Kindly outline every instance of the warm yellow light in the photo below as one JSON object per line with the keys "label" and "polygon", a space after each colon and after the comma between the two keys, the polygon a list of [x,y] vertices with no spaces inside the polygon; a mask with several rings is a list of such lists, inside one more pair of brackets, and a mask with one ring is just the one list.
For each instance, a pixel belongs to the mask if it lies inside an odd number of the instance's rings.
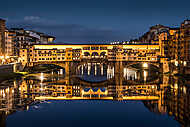
{"label": "warm yellow light", "polygon": [[146,68],[148,68],[148,63],[143,63],[143,67]]}
{"label": "warm yellow light", "polygon": [[9,56],[5,56],[6,60],[7,59],[11,58]]}
{"label": "warm yellow light", "polygon": [[143,72],[144,77],[145,81],[148,75],[148,72],[146,71]]}
{"label": "warm yellow light", "polygon": [[174,85],[175,90],[176,89],[178,89],[178,84],[176,82]]}
{"label": "warm yellow light", "polygon": [[184,62],[184,66],[187,66],[187,62],[185,60]]}
{"label": "warm yellow light", "polygon": [[44,80],[44,76],[42,72],[41,74],[40,79],[42,82]]}
{"label": "warm yellow light", "polygon": [[63,74],[63,69],[60,69],[60,74]]}
{"label": "warm yellow light", "polygon": [[178,66],[178,61],[175,61],[175,66]]}

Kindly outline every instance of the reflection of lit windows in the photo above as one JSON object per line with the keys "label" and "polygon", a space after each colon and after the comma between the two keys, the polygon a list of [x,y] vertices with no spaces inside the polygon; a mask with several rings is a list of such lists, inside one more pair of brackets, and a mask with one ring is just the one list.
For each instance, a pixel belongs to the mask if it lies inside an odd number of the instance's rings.
{"label": "reflection of lit windows", "polygon": [[175,66],[178,66],[178,61],[175,61]]}
{"label": "reflection of lit windows", "polygon": [[143,67],[147,68],[148,67],[148,63],[143,63]]}
{"label": "reflection of lit windows", "polygon": [[187,62],[185,60],[184,62],[184,66],[187,66]]}

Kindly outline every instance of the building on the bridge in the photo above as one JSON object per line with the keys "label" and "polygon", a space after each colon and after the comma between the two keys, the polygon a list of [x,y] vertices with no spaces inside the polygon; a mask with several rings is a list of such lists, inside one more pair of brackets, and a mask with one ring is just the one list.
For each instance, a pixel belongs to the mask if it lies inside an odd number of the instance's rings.
{"label": "building on the bridge", "polygon": [[5,50],[5,31],[6,27],[5,29],[5,23],[6,21],[2,19],[0,19],[0,56],[4,56]]}
{"label": "building on the bridge", "polygon": [[101,60],[114,61],[135,61],[158,62],[159,60],[160,52],[160,48],[158,44],[153,44],[149,45],[143,44],[135,45],[133,44],[125,45],[82,45],[84,44],[78,45],[74,44],[68,45],[60,44],[56,44],[44,45],[40,44],[38,45],[33,45],[29,47],[29,49],[25,48],[21,49],[20,52],[20,58],[22,63],[27,65],[32,66],[35,64],[42,63],[55,62],[76,61],[87,60],[91,59],[92,60],[97,59]]}

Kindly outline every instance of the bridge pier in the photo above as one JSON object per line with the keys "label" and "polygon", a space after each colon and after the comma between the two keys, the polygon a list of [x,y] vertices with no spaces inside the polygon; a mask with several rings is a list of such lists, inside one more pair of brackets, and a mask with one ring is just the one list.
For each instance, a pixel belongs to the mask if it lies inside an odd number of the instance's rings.
{"label": "bridge pier", "polygon": [[168,62],[166,58],[161,58],[160,63],[160,70],[161,68],[160,72],[165,73],[166,73],[170,72],[169,65],[169,60]]}
{"label": "bridge pier", "polygon": [[67,62],[65,64],[65,74],[68,76],[70,73],[70,64],[71,63]]}
{"label": "bridge pier", "polygon": [[13,72],[18,72],[23,71],[24,68],[22,64],[20,63],[17,63],[13,64]]}

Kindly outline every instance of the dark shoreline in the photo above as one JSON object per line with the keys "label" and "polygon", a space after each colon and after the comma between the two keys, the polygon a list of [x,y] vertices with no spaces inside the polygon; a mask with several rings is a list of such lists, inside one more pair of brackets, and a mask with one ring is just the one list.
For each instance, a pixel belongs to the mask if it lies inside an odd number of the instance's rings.
{"label": "dark shoreline", "polygon": [[14,79],[15,78],[19,78],[25,75],[23,75],[23,74],[11,72],[12,73],[0,73],[0,86],[2,82],[8,80]]}

